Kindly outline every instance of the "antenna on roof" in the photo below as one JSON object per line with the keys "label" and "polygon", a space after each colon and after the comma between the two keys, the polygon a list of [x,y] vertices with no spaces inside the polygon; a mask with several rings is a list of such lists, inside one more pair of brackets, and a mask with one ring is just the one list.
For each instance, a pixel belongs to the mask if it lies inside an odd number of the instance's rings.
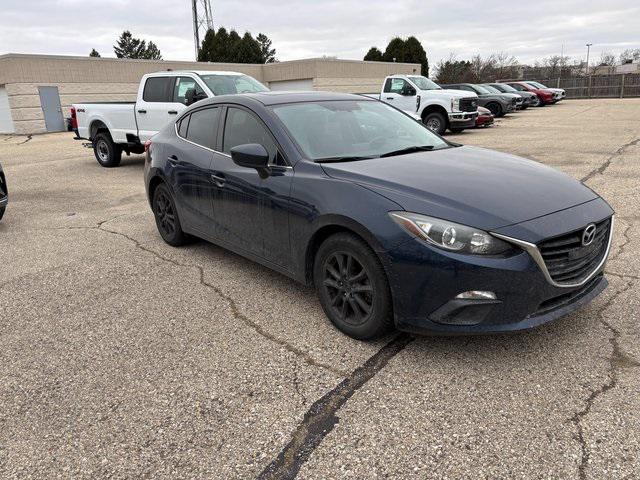
{"label": "antenna on roof", "polygon": [[198,60],[199,53],[201,44],[200,39],[202,33],[203,40],[207,31],[214,29],[213,23],[212,10],[210,0],[192,0],[192,9],[193,21],[194,37],[196,61]]}

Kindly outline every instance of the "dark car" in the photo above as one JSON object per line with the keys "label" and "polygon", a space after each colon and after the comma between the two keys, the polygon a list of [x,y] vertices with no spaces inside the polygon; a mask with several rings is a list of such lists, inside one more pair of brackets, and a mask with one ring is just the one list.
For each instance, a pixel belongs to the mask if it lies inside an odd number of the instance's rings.
{"label": "dark car", "polygon": [[146,145],[145,186],[160,235],[169,245],[180,246],[191,236],[203,238],[316,288],[322,307],[331,321],[345,333],[361,340],[378,336],[393,327],[412,332],[457,334],[500,332],[530,328],[567,314],[597,296],[608,284],[602,272],[610,247],[614,211],[595,192],[567,175],[539,163],[503,153],[448,142],[405,113],[379,101],[355,95],[320,92],[273,92],[222,96],[196,103],[163,129]]}
{"label": "dark car", "polygon": [[503,93],[510,93],[518,95],[522,97],[523,101],[522,105],[520,108],[524,110],[530,106],[536,106],[539,100],[536,94],[531,92],[525,91],[519,91],[507,84],[503,83],[490,83],[484,85],[489,86],[494,88]]}
{"label": "dark car", "polygon": [[490,110],[495,117],[501,117],[510,112],[515,111],[517,102],[514,96],[492,92],[480,85],[465,83],[460,84],[456,84],[442,85],[443,88],[454,89],[469,91],[476,93],[478,96],[478,104]]}
{"label": "dark car", "polygon": [[0,167],[0,221],[3,217],[8,203],[8,189],[5,176],[1,164]]}

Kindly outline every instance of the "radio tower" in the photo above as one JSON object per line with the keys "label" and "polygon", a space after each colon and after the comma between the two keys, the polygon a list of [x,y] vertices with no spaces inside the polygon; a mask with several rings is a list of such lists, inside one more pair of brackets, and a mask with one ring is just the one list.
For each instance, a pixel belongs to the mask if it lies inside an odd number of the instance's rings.
{"label": "radio tower", "polygon": [[213,29],[213,25],[212,10],[210,0],[192,0],[193,24],[196,62],[197,61],[200,49],[201,43],[200,39],[204,37],[209,29]]}

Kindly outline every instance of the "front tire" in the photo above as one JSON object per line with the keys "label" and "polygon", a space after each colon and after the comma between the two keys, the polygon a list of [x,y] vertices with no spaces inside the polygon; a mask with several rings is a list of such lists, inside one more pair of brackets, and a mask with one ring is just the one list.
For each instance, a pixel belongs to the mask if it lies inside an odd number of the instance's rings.
{"label": "front tire", "polygon": [[447,126],[447,121],[445,117],[442,113],[438,112],[431,112],[424,116],[423,120],[423,124],[430,130],[439,135],[443,135],[445,133]]}
{"label": "front tire", "polygon": [[121,160],[122,150],[119,145],[115,144],[108,132],[100,132],[94,137],[93,144],[94,154],[99,164],[104,167],[108,168],[119,167]]}
{"label": "front tire", "polygon": [[544,106],[544,102],[539,98],[541,97],[536,96],[536,98],[534,101],[533,106],[536,107],[540,107]]}
{"label": "front tire", "polygon": [[504,114],[503,110],[500,104],[496,103],[490,103],[485,107],[490,110],[494,117],[502,117]]}
{"label": "front tire", "polygon": [[166,243],[175,247],[183,245],[188,241],[182,229],[175,204],[173,196],[167,185],[163,183],[157,186],[153,194],[152,207],[158,231],[163,239]]}
{"label": "front tire", "polygon": [[350,233],[338,233],[325,240],[320,247],[315,257],[313,274],[315,287],[322,307],[326,315],[338,329],[355,339],[364,340],[376,338],[386,333],[393,328],[393,321],[391,295],[386,275],[379,259],[373,250],[360,238]]}
{"label": "front tire", "polygon": [[3,217],[6,209],[6,207],[1,207],[0,210],[0,221]]}

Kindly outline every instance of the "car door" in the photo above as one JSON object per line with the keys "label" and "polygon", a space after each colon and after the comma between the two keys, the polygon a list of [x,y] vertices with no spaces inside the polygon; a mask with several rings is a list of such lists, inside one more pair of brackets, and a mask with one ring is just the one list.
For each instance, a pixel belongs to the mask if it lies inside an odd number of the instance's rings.
{"label": "car door", "polygon": [[[147,77],[143,89],[142,98],[139,98],[136,104],[136,117],[138,128],[138,135],[141,142],[145,142],[147,140],[165,126],[178,113],[173,102],[173,89],[175,77],[169,76],[157,76],[153,77]],[[173,110],[176,114],[170,114]]]}
{"label": "car door", "polygon": [[407,111],[416,111],[416,89],[407,81],[401,78],[388,78],[385,83],[382,100],[394,106],[399,109]]}
{"label": "car door", "polygon": [[[213,177],[216,185],[213,192],[216,236],[233,247],[263,258],[277,265],[288,265],[290,258],[288,206],[293,170],[287,163],[267,127],[255,113],[245,108],[237,106],[227,106],[224,127],[221,137],[222,141],[221,151],[214,154]],[[270,154],[269,170],[261,175],[256,169],[237,166],[230,157],[230,150],[236,145],[256,143],[263,145]]]}
{"label": "car door", "polygon": [[170,171],[169,176],[172,181],[177,200],[181,220],[187,227],[208,235],[213,234],[213,211],[212,196],[214,185],[211,176],[214,151],[222,108],[215,106],[211,106],[195,110],[181,119],[176,125],[177,140],[167,145],[168,162]]}

